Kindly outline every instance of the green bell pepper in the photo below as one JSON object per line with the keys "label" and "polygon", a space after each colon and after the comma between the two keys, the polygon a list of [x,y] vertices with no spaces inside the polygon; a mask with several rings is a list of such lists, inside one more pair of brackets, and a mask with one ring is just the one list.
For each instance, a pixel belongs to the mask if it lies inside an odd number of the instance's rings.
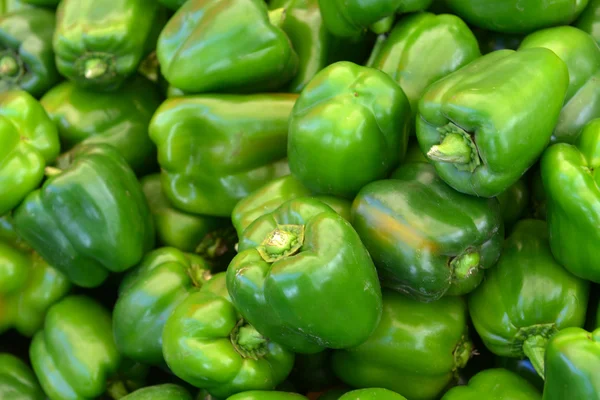
{"label": "green bell pepper", "polygon": [[591,332],[578,328],[567,328],[556,334],[548,343],[545,360],[546,364],[544,392],[543,400],[582,399],[591,400],[600,399],[600,377],[598,373],[600,366],[600,328]]}
{"label": "green bell pepper", "polygon": [[406,155],[403,161],[404,164],[420,162],[429,163],[429,159],[426,156],[421,150],[417,140],[415,136],[410,136],[409,142],[407,150]]}
{"label": "green bell pepper", "polygon": [[187,0],[158,0],[158,2],[168,9],[175,11],[183,5]]}
{"label": "green bell pepper", "polygon": [[586,32],[592,36],[600,46],[600,0],[589,0],[589,4],[584,10],[574,24],[578,28]]}
{"label": "green bell pepper", "polygon": [[0,186],[2,190],[2,195],[0,199],[0,216],[2,216],[17,206],[26,196],[40,184],[43,178],[45,166],[59,155],[60,147],[57,130],[39,102],[28,93],[21,90],[0,93],[0,144]]}
{"label": "green bell pepper", "polygon": [[23,2],[22,0],[0,0],[0,15],[2,15],[25,9],[32,9],[33,6]]}
{"label": "green bell pepper", "polygon": [[533,168],[528,171],[528,179],[531,192],[530,201],[530,208],[529,213],[532,218],[546,220],[547,210],[547,197],[544,188],[541,173],[540,163],[537,163]]}
{"label": "green bell pepper", "polygon": [[[505,369],[497,368],[499,369],[490,369],[482,371],[469,380],[468,386],[460,386],[450,389],[442,398],[442,400],[477,400],[490,398],[492,395],[495,399],[516,400],[542,400],[540,392],[526,380],[518,375]],[[565,397],[564,399],[571,397]]]}
{"label": "green bell pepper", "polygon": [[455,191],[438,177],[433,166],[427,163],[402,164],[392,175],[390,179],[373,182],[365,186],[354,200],[352,211],[352,223],[372,257],[378,269],[382,285],[404,293],[418,300],[427,302],[437,300],[445,295],[463,295],[475,289],[483,279],[484,270],[493,266],[500,256],[504,235],[503,224],[497,199],[476,198]]}
{"label": "green bell pepper", "polygon": [[292,94],[255,94],[251,95],[202,95],[168,99],[157,110],[150,124],[150,137],[158,147],[158,160],[162,170],[162,181],[164,193],[176,208],[191,213],[225,217],[229,217],[237,202],[272,179],[290,174],[286,156],[288,119],[297,96]]}
{"label": "green bell pepper", "polygon": [[417,137],[422,150],[430,159],[443,180],[460,192],[483,197],[493,197],[503,192],[516,182],[539,157],[547,145],[558,118],[567,90],[569,74],[565,63],[550,50],[543,48],[534,48],[519,51],[499,50],[482,57],[431,85],[420,101],[417,122]]}
{"label": "green bell pepper", "polygon": [[217,92],[227,91],[257,93],[280,88],[294,76],[297,70],[298,58],[289,39],[280,27],[283,16],[281,9],[269,14],[266,4],[261,0],[190,0],[183,4],[169,21],[159,36],[157,47],[157,54],[162,73],[170,84],[188,93]]}
{"label": "green bell pepper", "polygon": [[45,400],[45,396],[33,372],[29,366],[21,360],[13,355],[3,352],[0,356],[0,398],[14,400]]}
{"label": "green bell pepper", "polygon": [[60,0],[19,0],[27,4],[29,4],[40,7],[49,7],[54,8],[59,5]]}
{"label": "green bell pepper", "polygon": [[139,389],[121,398],[120,400],[194,400],[186,389],[181,386],[175,384],[167,383],[168,384],[163,384],[151,386]]}
{"label": "green bell pepper", "polygon": [[531,363],[527,358],[522,359],[494,356],[494,368],[502,368],[513,372],[525,379],[541,393],[543,391],[544,381],[542,377],[537,372]]}
{"label": "green bell pepper", "polygon": [[545,347],[549,338],[559,330],[568,327],[576,327],[584,325],[589,291],[589,283],[572,275],[553,258],[548,241],[548,229],[544,220],[521,220],[506,241],[503,252],[496,266],[488,271],[485,280],[469,297],[469,310],[475,328],[487,348],[493,353],[500,356],[520,358],[527,356],[538,373],[543,377]]}
{"label": "green bell pepper", "polygon": [[518,181],[496,197],[500,206],[500,211],[504,224],[505,232],[509,232],[516,222],[524,215],[530,200],[528,187],[525,179],[521,177]]}
{"label": "green bell pepper", "polygon": [[116,89],[129,76],[135,73],[144,56],[152,51],[163,23],[164,16],[157,1],[137,0],[61,0],[56,15],[56,28],[53,38],[53,44],[58,70],[62,75],[73,81],[79,86],[100,91],[108,91]]}
{"label": "green bell pepper", "polygon": [[83,146],[73,159],[73,163],[63,172],[50,170],[55,175],[48,178],[41,189],[31,192],[14,213],[14,220],[19,234],[47,261],[62,272],[76,285],[87,287],[99,286],[107,277],[110,272],[122,272],[138,263],[146,252],[154,247],[154,231],[150,212],[139,183],[123,157],[113,147],[103,144],[92,146]]}
{"label": "green bell pepper", "polygon": [[595,119],[586,125],[576,142],[576,145],[560,144],[553,145],[546,150],[541,160],[541,174],[544,188],[547,198],[547,217],[552,253],[558,262],[576,276],[595,282],[600,283],[600,265],[595,261],[599,258],[597,245],[600,235],[598,228],[600,221],[600,190],[598,186],[600,175],[598,167],[600,163],[600,119]]}
{"label": "green bell pepper", "polygon": [[385,288],[383,294],[383,315],[377,328],[365,343],[350,349],[334,351],[332,365],[335,373],[345,382],[354,387],[365,388],[374,387],[392,390],[412,400],[432,400],[438,398],[446,386],[455,379],[459,368],[463,368],[470,358],[473,347],[468,337],[466,302],[460,297],[445,297],[432,303],[422,303]]}
{"label": "green bell pepper", "polygon": [[314,353],[329,348],[345,348],[359,345],[367,339],[376,327],[381,315],[381,291],[375,268],[367,251],[352,226],[329,207],[315,198],[299,198],[286,202],[274,211],[257,219],[245,230],[238,244],[238,253],[229,265],[227,272],[227,287],[232,300],[244,318],[265,336],[298,353]]}
{"label": "green bell pepper", "polygon": [[228,397],[227,400],[308,400],[308,398],[302,395],[295,393],[284,392],[278,391],[246,391],[248,392],[239,393],[235,395]]}
{"label": "green bell pepper", "polygon": [[330,194],[352,198],[366,183],[386,177],[403,158],[406,152],[410,127],[412,123],[408,99],[396,82],[388,75],[375,69],[361,66],[348,62],[338,62],[327,67],[319,72],[304,89],[293,108],[289,123],[288,153],[290,170],[297,179],[313,192]]}
{"label": "green bell pepper", "polygon": [[54,62],[54,52],[52,46],[52,37],[55,27],[55,16],[53,12],[43,9],[30,8],[0,15],[0,92],[17,88],[21,88],[36,97],[40,96],[58,82],[60,77]]}
{"label": "green bell pepper", "polygon": [[418,109],[418,102],[429,85],[460,68],[481,56],[477,40],[469,28],[460,18],[448,14],[440,15],[424,12],[406,16],[399,20],[387,38],[380,45],[375,48],[367,66],[379,69],[392,77],[401,87],[409,100],[413,116],[413,122]]}
{"label": "green bell pepper", "polygon": [[521,44],[519,49],[542,47],[551,50],[562,59],[567,66],[570,80],[563,107],[550,142],[562,142],[573,143],[583,128],[590,120],[600,117],[600,47],[590,35],[576,28],[569,26],[562,26],[538,31],[527,36]]}
{"label": "green bell pepper", "polygon": [[0,241],[1,241],[15,248],[24,252],[30,251],[31,247],[19,236],[14,225],[14,221],[10,215],[5,216],[0,218]]}
{"label": "green bell pepper", "polygon": [[341,396],[338,400],[407,400],[404,396],[386,389],[378,388],[372,388],[370,389],[360,389],[348,392]]}
{"label": "green bell pepper", "polygon": [[446,3],[453,12],[471,24],[489,30],[506,33],[526,33],[548,27],[559,25],[567,25],[574,21],[587,5],[588,0],[555,0],[551,1],[529,0],[488,0],[484,2],[477,0],[446,0]]}
{"label": "green bell pepper", "polygon": [[[79,87],[74,82],[63,82],[46,93],[40,101],[46,111],[57,127],[63,150],[68,151],[80,143],[92,144],[99,143],[106,143],[116,148],[126,160],[135,172],[141,173],[156,166],[156,149],[148,134],[148,127],[153,114],[161,103],[162,99],[154,84],[138,75],[126,81],[123,86],[113,92],[95,92]],[[69,158],[71,154],[65,153],[60,159]]]}

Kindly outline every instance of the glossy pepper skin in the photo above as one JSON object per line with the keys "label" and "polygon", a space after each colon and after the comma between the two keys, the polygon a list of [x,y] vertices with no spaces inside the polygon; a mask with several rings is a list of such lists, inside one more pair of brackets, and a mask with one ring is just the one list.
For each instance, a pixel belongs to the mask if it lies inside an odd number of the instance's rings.
{"label": "glossy pepper skin", "polygon": [[245,230],[238,245],[238,253],[229,265],[227,272],[227,288],[234,303],[244,318],[264,335],[297,353],[313,353],[329,348],[345,348],[359,345],[366,340],[376,327],[381,315],[381,292],[375,268],[367,251],[351,225],[325,204],[313,198],[298,198],[285,203],[276,210],[257,219]]}
{"label": "glossy pepper skin", "polygon": [[55,14],[48,10],[33,8],[29,8],[8,13],[0,17],[0,92],[20,88],[30,93],[35,97],[39,97],[59,81],[60,76],[54,63],[54,52],[52,46],[52,37],[55,27]]}
{"label": "glossy pepper skin", "polygon": [[496,355],[517,358],[528,357],[539,374],[543,377],[544,351],[547,340],[562,328],[584,326],[589,290],[589,283],[572,275],[553,258],[548,242],[548,228],[544,221],[528,219],[520,221],[506,241],[501,257],[496,266],[489,270],[484,281],[469,297],[469,311],[475,328],[487,348]]}
{"label": "glossy pepper skin", "polygon": [[[392,77],[401,87],[409,100],[413,114],[413,121],[418,109],[418,102],[428,86],[434,82],[464,66],[479,57],[480,53],[477,40],[467,25],[458,17],[448,14],[437,15],[427,12],[423,12],[402,17],[397,23],[383,43],[375,48],[367,66],[379,69]],[[427,53],[426,59],[422,56]]]}
{"label": "glossy pepper skin", "polygon": [[538,158],[546,147],[558,119],[567,89],[569,77],[567,68],[560,58],[551,51],[543,47],[518,51],[502,50],[487,54],[431,85],[420,101],[417,122],[417,137],[422,150],[435,166],[442,179],[455,189],[466,194],[484,197],[492,197],[501,193],[517,181]]}
{"label": "glossy pepper skin", "polygon": [[586,7],[577,20],[573,25],[591,35],[600,46],[600,0],[589,0],[588,6]]}
{"label": "glossy pepper skin", "polygon": [[432,400],[438,398],[446,386],[453,380],[458,369],[464,367],[471,356],[472,344],[468,338],[466,302],[460,297],[445,297],[435,302],[429,303],[418,302],[388,289],[383,290],[383,315],[377,328],[367,341],[361,345],[350,349],[335,351],[332,360],[333,371],[345,382],[353,387],[364,388],[385,388],[396,392],[412,400]]}
{"label": "glossy pepper skin", "polygon": [[380,388],[370,388],[368,389],[360,389],[351,391],[339,397],[339,400],[407,400],[404,396],[389,390]]}
{"label": "glossy pepper skin", "polygon": [[154,48],[161,25],[160,20],[161,14],[158,2],[142,0],[61,0],[56,13],[56,28],[53,38],[53,46],[56,57],[56,64],[60,73],[80,86],[98,91],[108,91],[116,89],[129,76],[133,74],[148,51]]}
{"label": "glossy pepper skin", "polygon": [[39,102],[28,93],[21,90],[0,93],[0,142],[0,188],[2,188],[2,195],[0,199],[0,217],[17,206],[24,199],[26,195],[37,187],[43,179],[45,166],[53,161],[58,156],[60,149],[57,130]]}
{"label": "glossy pepper skin", "polygon": [[574,21],[588,4],[588,0],[558,0],[554,1],[538,0],[491,0],[484,2],[476,0],[446,0],[446,3],[452,11],[469,23],[478,27],[504,33],[526,33],[548,27],[560,25],[567,25]]}
{"label": "glossy pepper skin", "polygon": [[546,368],[543,400],[556,400],[569,398],[578,399],[600,399],[600,378],[597,373],[600,366],[600,328],[590,332],[580,328],[568,328],[559,332],[549,341],[546,352]]}
{"label": "glossy pepper skin", "polygon": [[442,397],[442,400],[478,400],[483,398],[491,400],[542,400],[541,393],[525,379],[514,373],[505,369],[498,368],[496,369],[488,369],[480,372],[472,378],[470,380],[467,386],[458,386],[451,389]]}
{"label": "glossy pepper skin", "polygon": [[237,202],[272,179],[289,174],[286,153],[288,118],[298,95],[286,94],[219,95],[202,95],[168,99],[156,111],[150,125],[150,136],[158,148],[158,159],[162,172],[163,192],[176,208],[195,214],[229,217]]}
{"label": "glossy pepper skin", "polygon": [[384,178],[404,157],[408,142],[408,135],[411,124],[410,105],[404,92],[392,78],[383,72],[349,62],[338,62],[327,67],[318,73],[304,89],[293,108],[289,123],[288,153],[290,170],[297,179],[313,192],[348,197],[355,195],[362,186],[374,180]]}
{"label": "glossy pepper skin", "polygon": [[31,368],[23,361],[11,354],[7,353],[0,353],[0,398],[4,399],[21,400],[43,400],[46,398]]}
{"label": "glossy pepper skin", "polygon": [[527,36],[520,45],[519,49],[524,49],[538,47],[543,47],[551,50],[563,60],[569,70],[569,86],[566,94],[565,101],[550,142],[561,142],[574,143],[581,130],[590,120],[600,117],[600,48],[594,39],[588,34],[576,28],[569,26],[562,26],[538,31]]}
{"label": "glossy pepper skin", "polygon": [[552,253],[558,262],[575,275],[600,284],[600,269],[596,261],[598,253],[597,244],[600,239],[597,227],[600,220],[600,214],[597,210],[600,205],[600,195],[598,166],[600,165],[600,119],[596,119],[587,124],[576,142],[576,145],[560,144],[553,145],[546,150],[541,160],[541,175],[546,196],[548,224]]}
{"label": "glossy pepper skin", "polygon": [[248,392],[239,393],[235,395],[228,397],[227,400],[307,400],[307,397],[296,393],[283,392],[279,391],[246,391]]}
{"label": "glossy pepper skin", "polygon": [[373,182],[362,188],[354,201],[352,211],[352,223],[372,257],[378,269],[382,285],[404,293],[418,300],[427,302],[437,300],[445,295],[460,295],[468,293],[477,287],[483,278],[484,270],[493,266],[500,256],[504,235],[503,225],[498,202],[494,199],[475,198],[455,191],[440,179],[432,165],[425,163],[413,163],[400,166],[392,175],[390,179]]}
{"label": "glossy pepper skin", "polygon": [[107,277],[110,272],[122,272],[138,263],[146,252],[153,248],[155,236],[150,212],[139,183],[124,159],[113,147],[103,144],[84,146],[67,169],[47,179],[42,188],[30,193],[14,214],[14,220],[19,234],[47,261],[62,272],[76,285],[87,287],[99,286]]}
{"label": "glossy pepper skin", "polygon": [[162,73],[170,84],[188,93],[219,92],[256,93],[278,89],[290,80],[297,71],[298,57],[293,48],[289,39],[280,27],[282,14],[274,14],[271,22],[266,4],[261,0],[189,0],[183,4],[169,21],[159,36],[157,47],[157,54]]}
{"label": "glossy pepper skin", "polygon": [[181,386],[169,383],[167,384],[163,384],[145,387],[137,390],[120,399],[121,400],[194,400],[187,390]]}

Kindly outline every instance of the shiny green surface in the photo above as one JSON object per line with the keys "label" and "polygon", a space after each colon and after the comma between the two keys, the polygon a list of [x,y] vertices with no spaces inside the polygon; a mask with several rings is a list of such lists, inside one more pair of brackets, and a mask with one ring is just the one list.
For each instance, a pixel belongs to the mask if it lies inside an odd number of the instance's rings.
{"label": "shiny green surface", "polygon": [[173,384],[159,384],[161,385],[149,386],[138,390],[120,399],[122,400],[192,400],[192,397],[186,389],[180,386]]}
{"label": "shiny green surface", "polygon": [[390,290],[383,290],[383,314],[379,325],[371,337],[364,343],[351,349],[335,351],[332,363],[335,373],[345,382],[354,387],[371,388],[388,388],[412,400],[433,400],[439,397],[443,390],[453,379],[458,368],[464,367],[469,359],[472,346],[467,335],[467,310],[466,303],[461,297],[446,297],[431,303],[422,303]]}
{"label": "shiny green surface", "polygon": [[583,11],[580,16],[574,24],[578,28],[588,33],[595,39],[598,44],[600,44],[600,0],[589,0],[588,6]]}
{"label": "shiny green surface", "polygon": [[497,368],[499,369],[490,369],[482,371],[469,380],[468,386],[461,386],[453,388],[442,397],[442,400],[479,400],[483,399],[490,400],[542,400],[541,393],[533,386],[523,378],[512,372],[505,369]]}
{"label": "shiny green surface", "polygon": [[11,354],[5,353],[0,353],[0,398],[14,400],[44,400],[45,396],[34,374],[30,367],[18,358]]}
{"label": "shiny green surface", "polygon": [[411,125],[410,106],[406,96],[390,76],[380,71],[348,62],[338,62],[327,67],[318,73],[304,89],[293,108],[289,123],[288,157],[291,172],[301,183],[314,192],[352,198],[366,183],[385,177],[403,158],[407,147],[409,130]]}
{"label": "shiny green surface", "polygon": [[283,392],[279,391],[272,392],[268,391],[248,391],[231,396],[226,399],[229,400],[302,400],[306,400],[306,397],[296,393]]}
{"label": "shiny green surface", "polygon": [[338,400],[406,400],[406,398],[401,395],[386,389],[376,388],[374,389],[362,389],[351,391],[341,396]]}

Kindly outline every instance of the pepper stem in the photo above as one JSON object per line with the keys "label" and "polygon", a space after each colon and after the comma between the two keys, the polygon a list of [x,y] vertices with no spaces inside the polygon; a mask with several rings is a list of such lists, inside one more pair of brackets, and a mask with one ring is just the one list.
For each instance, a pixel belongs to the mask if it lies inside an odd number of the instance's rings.
{"label": "pepper stem", "polygon": [[278,225],[267,237],[260,246],[257,247],[257,250],[263,259],[267,262],[273,263],[281,259],[297,253],[303,245],[304,237],[304,225],[290,225]]}
{"label": "pepper stem", "polygon": [[541,336],[537,335],[528,337],[523,343],[522,349],[524,354],[525,354],[540,377],[544,380],[544,369],[545,371],[544,361],[545,351],[548,340],[548,338]]}
{"label": "pepper stem", "polygon": [[13,56],[9,55],[5,55],[0,58],[0,76],[6,76],[13,77],[17,75],[19,71],[19,65],[17,61]]}
{"label": "pepper stem", "polygon": [[197,288],[201,288],[204,283],[208,280],[211,279],[212,275],[211,271],[201,268],[198,264],[193,264],[188,268],[187,272],[191,279],[193,284]]}
{"label": "pepper stem", "polygon": [[257,359],[265,355],[268,349],[267,346],[268,342],[253,326],[246,324],[244,320],[240,320],[236,325],[230,336],[231,343],[240,355],[245,358]]}
{"label": "pepper stem", "polygon": [[46,176],[51,177],[57,175],[58,175],[63,172],[61,169],[49,166],[47,166],[44,171]]}
{"label": "pepper stem", "polygon": [[454,359],[454,371],[465,367],[473,354],[474,354],[474,348],[473,344],[468,337],[463,336],[460,341],[455,348],[453,353]]}
{"label": "pepper stem", "polygon": [[91,58],[86,60],[84,66],[84,75],[86,79],[95,79],[105,74],[108,69],[108,65],[105,60],[96,58]]}
{"label": "pepper stem", "polygon": [[125,384],[122,380],[117,380],[115,381],[110,383],[107,388],[107,391],[106,391],[110,398],[114,400],[118,400],[124,397],[129,394],[129,390],[127,388]]}
{"label": "pepper stem", "polygon": [[473,269],[479,266],[480,260],[480,254],[477,252],[469,252],[460,255],[456,257],[451,261],[451,265],[454,275],[457,280],[461,280],[466,278],[471,274]]}
{"label": "pepper stem", "polygon": [[285,20],[286,16],[286,12],[285,8],[281,7],[283,8],[279,8],[269,11],[268,14],[270,23],[275,26],[279,28],[281,28]]}
{"label": "pepper stem", "polygon": [[394,21],[394,16],[392,15],[383,18],[374,23],[370,26],[370,30],[376,34],[379,35],[387,32],[390,31],[393,25]]}
{"label": "pepper stem", "polygon": [[437,129],[441,133],[442,140],[440,144],[432,146],[427,153],[428,158],[435,161],[453,163],[457,169],[473,172],[477,166],[481,164],[475,143],[469,134],[454,124],[450,123],[445,126]]}

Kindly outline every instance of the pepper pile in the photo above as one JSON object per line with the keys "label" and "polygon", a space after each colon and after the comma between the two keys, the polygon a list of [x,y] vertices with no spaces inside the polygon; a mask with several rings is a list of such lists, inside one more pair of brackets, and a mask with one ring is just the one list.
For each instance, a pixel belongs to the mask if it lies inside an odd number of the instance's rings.
{"label": "pepper pile", "polygon": [[5,400],[295,400],[600,400],[600,0],[1,0],[0,11],[0,399]]}

